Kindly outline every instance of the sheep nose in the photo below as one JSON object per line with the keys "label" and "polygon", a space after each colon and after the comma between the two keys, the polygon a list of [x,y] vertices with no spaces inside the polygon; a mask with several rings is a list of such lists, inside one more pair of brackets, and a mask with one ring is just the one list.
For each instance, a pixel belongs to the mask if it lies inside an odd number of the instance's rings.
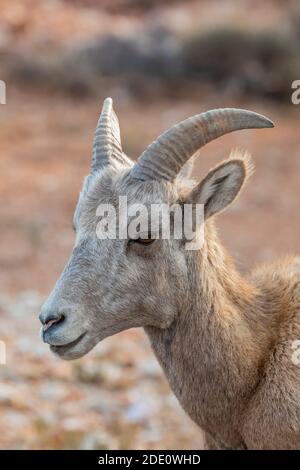
{"label": "sheep nose", "polygon": [[54,324],[62,323],[64,321],[65,317],[66,316],[62,313],[58,312],[43,312],[43,310],[39,316],[39,318],[43,326],[42,327],[42,331],[45,332],[51,328]]}

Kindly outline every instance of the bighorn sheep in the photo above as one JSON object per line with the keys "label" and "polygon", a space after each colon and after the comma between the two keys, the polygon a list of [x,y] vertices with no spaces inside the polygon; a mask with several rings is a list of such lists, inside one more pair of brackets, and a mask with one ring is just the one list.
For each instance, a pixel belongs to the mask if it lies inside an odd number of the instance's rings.
{"label": "bighorn sheep", "polygon": [[[235,130],[274,127],[269,119],[250,111],[235,109],[218,109],[194,116],[172,127],[149,146],[135,163],[122,153],[118,120],[112,108],[112,101],[109,97],[104,103],[95,134],[90,175],[85,180],[74,217],[76,240],[73,252],[53,291],[43,307],[40,315],[43,339],[58,356],[68,360],[81,357],[106,337],[132,327],[143,327],[173,391],[185,411],[204,431],[208,448],[260,449],[300,448],[300,368],[292,362],[292,342],[300,338],[300,260],[294,257],[270,266],[264,266],[245,279],[240,275],[219,240],[214,226],[213,217],[235,199],[251,171],[250,157],[236,153],[209,172],[200,184],[189,184],[184,165],[200,147],[218,137]],[[127,196],[129,203],[157,203],[204,204],[205,238],[201,249],[192,251],[184,249],[183,240],[138,238],[134,240],[112,239],[101,240],[96,237],[96,210],[99,203],[112,203],[116,208],[119,195]]]}

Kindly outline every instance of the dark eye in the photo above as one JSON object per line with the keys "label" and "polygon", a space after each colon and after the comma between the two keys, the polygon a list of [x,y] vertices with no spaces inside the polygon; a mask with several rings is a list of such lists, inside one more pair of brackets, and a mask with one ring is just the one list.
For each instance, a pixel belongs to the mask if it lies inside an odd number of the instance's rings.
{"label": "dark eye", "polygon": [[156,240],[154,239],[148,238],[146,239],[142,238],[138,238],[136,239],[129,239],[128,244],[136,243],[141,245],[148,246],[146,245],[150,245]]}

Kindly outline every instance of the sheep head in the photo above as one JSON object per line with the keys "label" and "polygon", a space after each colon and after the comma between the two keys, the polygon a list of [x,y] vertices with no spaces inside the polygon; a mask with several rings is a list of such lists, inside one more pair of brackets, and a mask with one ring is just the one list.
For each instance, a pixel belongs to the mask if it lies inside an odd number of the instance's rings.
{"label": "sheep head", "polygon": [[[235,153],[211,171],[200,183],[189,186],[186,182],[188,161],[198,149],[215,138],[239,129],[274,127],[269,119],[250,111],[235,109],[218,109],[194,116],[172,127],[151,144],[134,164],[122,151],[118,120],[114,112],[111,98],[106,98],[95,133],[90,174],[85,179],[74,216],[74,226],[76,233],[75,245],[70,258],[41,312],[42,336],[56,354],[65,359],[75,359],[85,354],[104,338],[129,328],[151,326],[164,329],[169,327],[180,313],[185,302],[189,275],[188,260],[194,253],[186,249],[186,242],[198,236],[199,226],[192,223],[193,230],[187,236],[183,230],[181,237],[175,237],[175,212],[164,213],[170,229],[169,237],[161,237],[161,217],[156,218],[154,227],[148,217],[153,206],[176,208],[181,227],[187,205],[193,210],[196,204],[203,208],[203,222],[225,208],[235,199],[251,169],[249,158]],[[114,236],[106,227],[111,220]]]}

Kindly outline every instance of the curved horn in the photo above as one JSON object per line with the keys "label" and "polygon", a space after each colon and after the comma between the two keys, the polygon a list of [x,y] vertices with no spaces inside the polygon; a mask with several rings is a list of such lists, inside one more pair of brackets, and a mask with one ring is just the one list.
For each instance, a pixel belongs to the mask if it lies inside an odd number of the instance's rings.
{"label": "curved horn", "polygon": [[236,130],[255,128],[269,128],[274,127],[272,121],[265,117],[254,112],[240,109],[229,108],[213,110],[191,117],[175,125],[165,132],[144,151],[131,171],[131,175],[138,180],[163,179],[171,181],[176,177],[182,167],[195,152],[207,143],[223,135]]}
{"label": "curved horn", "polygon": [[113,109],[113,102],[111,98],[106,98],[103,104],[102,110],[98,121],[95,133],[92,153],[91,172],[92,174],[110,164],[113,164],[117,161],[123,164],[123,154],[121,144],[120,132],[118,119]]}

